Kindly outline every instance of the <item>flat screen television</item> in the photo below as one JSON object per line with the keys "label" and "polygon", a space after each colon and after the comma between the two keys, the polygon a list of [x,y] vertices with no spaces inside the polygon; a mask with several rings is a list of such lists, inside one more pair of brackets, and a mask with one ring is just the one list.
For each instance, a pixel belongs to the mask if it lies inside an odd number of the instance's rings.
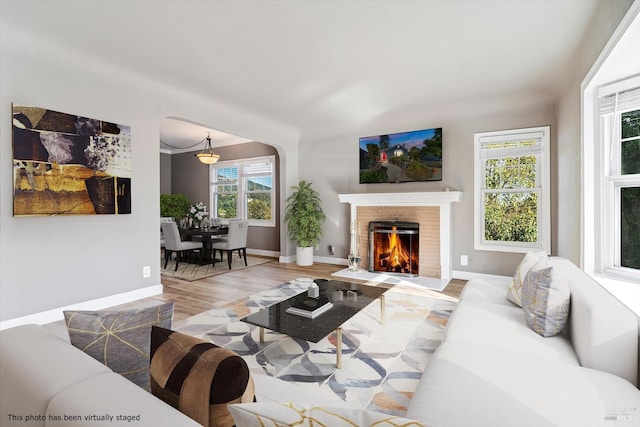
{"label": "flat screen television", "polygon": [[359,138],[359,149],[360,175],[359,180],[360,184],[377,183],[395,183],[425,181],[442,181],[442,128],[432,128],[428,129],[364,137]]}

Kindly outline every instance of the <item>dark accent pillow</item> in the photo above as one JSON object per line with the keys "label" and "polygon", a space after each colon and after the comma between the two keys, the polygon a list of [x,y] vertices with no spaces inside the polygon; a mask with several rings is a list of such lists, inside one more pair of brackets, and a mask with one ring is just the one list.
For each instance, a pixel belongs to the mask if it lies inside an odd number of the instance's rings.
{"label": "dark accent pillow", "polygon": [[76,347],[88,354],[108,367],[148,391],[150,390],[149,377],[150,350],[151,344],[151,326],[171,327],[173,314],[174,303],[170,302],[146,308],[112,311],[64,311],[65,320],[71,343]]}
{"label": "dark accent pillow", "polygon": [[153,327],[151,333],[151,363],[150,368],[152,393],[156,396],[204,426],[229,427],[235,425],[228,408],[229,404],[253,402],[255,397],[254,384],[247,364],[239,355],[228,349],[221,348],[213,344],[181,333],[158,327]]}

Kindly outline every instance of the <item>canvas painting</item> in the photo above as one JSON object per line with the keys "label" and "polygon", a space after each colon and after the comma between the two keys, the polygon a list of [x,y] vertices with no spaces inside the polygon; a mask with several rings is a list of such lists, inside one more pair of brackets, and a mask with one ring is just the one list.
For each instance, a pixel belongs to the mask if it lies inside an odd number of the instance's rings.
{"label": "canvas painting", "polygon": [[82,116],[58,112],[38,107],[13,105],[13,126],[14,216],[94,215],[99,214],[131,214],[131,142],[130,127]]}
{"label": "canvas painting", "polygon": [[442,181],[442,127],[429,129],[365,137],[359,138],[360,183],[396,183],[422,181]]}

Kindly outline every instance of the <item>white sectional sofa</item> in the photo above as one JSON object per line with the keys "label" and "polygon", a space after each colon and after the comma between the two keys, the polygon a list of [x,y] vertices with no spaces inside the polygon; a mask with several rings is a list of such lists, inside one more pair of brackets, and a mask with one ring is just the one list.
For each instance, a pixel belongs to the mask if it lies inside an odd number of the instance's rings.
{"label": "white sectional sofa", "polygon": [[407,417],[420,420],[430,427],[571,426],[640,426],[640,391],[638,387],[638,317],[572,263],[562,258],[550,258],[550,264],[568,279],[571,293],[569,322],[564,334],[545,338],[532,331],[526,324],[522,308],[507,300],[506,295],[511,280],[472,279],[466,285],[446,329],[445,337],[423,375],[409,407]]}
{"label": "white sectional sofa", "polygon": [[[31,324],[0,331],[0,427],[63,427],[125,425],[140,427],[182,427],[201,426],[198,423],[78,349],[71,345],[65,326],[59,323],[44,326]],[[256,399],[261,402],[293,401],[298,402],[313,402],[318,405],[341,406],[341,402],[300,388],[290,383],[264,375],[254,375]]]}
{"label": "white sectional sofa", "polygon": [[[569,279],[571,290],[571,310],[567,333],[544,339],[527,327],[521,309],[505,299],[510,280],[471,279],[466,285],[458,305],[448,323],[444,340],[437,350],[422,377],[405,416],[431,427],[567,426],[572,427],[603,426],[640,426],[640,391],[638,387],[638,317],[568,260],[553,258],[550,263]],[[0,332],[0,426],[55,427],[84,425],[187,426],[200,425],[71,345],[64,326],[25,325]],[[254,375],[257,402],[295,402],[326,406],[347,406],[343,403],[271,377]],[[140,417],[129,423],[114,424],[57,420],[57,416],[107,415]],[[23,418],[11,421],[10,415]],[[38,417],[27,421],[26,416]]]}
{"label": "white sectional sofa", "polygon": [[[73,346],[66,340],[47,327],[39,325],[23,325],[0,332],[0,400],[2,404],[0,426],[39,426],[130,425],[149,427],[166,425],[185,426],[198,426],[200,425],[133,383]],[[113,416],[114,420],[102,422],[84,420],[84,416]],[[137,417],[130,422],[115,422],[115,416]],[[82,416],[80,421],[71,418]]]}

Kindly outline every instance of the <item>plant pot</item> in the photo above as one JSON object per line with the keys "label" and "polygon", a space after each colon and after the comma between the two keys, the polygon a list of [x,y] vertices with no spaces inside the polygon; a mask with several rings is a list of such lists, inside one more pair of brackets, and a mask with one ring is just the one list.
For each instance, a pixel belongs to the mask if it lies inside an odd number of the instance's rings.
{"label": "plant pot", "polygon": [[296,264],[300,266],[309,266],[313,265],[313,247],[299,247],[299,245],[296,249]]}

